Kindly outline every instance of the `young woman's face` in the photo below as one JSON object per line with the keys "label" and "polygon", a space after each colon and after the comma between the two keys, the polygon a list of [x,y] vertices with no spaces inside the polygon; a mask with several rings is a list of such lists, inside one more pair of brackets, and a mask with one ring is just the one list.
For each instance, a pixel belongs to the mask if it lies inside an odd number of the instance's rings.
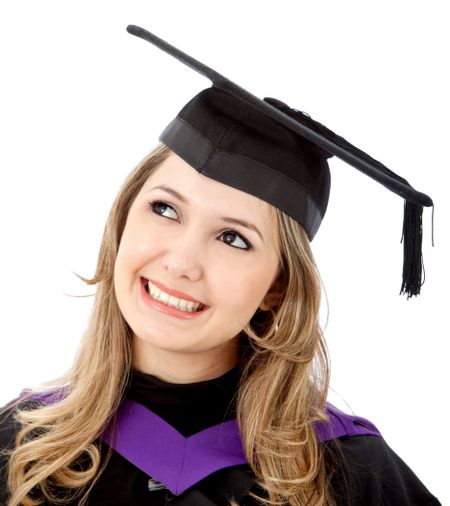
{"label": "young woman's face", "polygon": [[[172,152],[147,180],[130,208],[120,245],[114,271],[114,281],[117,300],[122,313],[134,333],[135,358],[140,351],[148,356],[189,355],[191,360],[221,361],[232,366],[238,358],[237,339],[239,333],[257,310],[278,274],[278,247],[273,208],[262,200],[202,175]],[[180,303],[180,299],[194,299],[207,307],[193,312],[182,302],[177,310],[169,306]],[[156,287],[158,302],[145,291],[149,280],[152,291]],[[158,296],[159,290],[178,296],[167,301],[169,295]],[[248,223],[249,228],[236,220]]]}

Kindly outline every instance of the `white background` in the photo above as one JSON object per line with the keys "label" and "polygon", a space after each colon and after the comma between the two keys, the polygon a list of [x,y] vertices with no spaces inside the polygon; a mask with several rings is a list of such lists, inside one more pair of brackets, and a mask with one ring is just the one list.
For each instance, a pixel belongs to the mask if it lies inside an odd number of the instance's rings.
{"label": "white background", "polygon": [[435,247],[431,248],[431,210],[424,211],[424,254],[426,281],[420,297],[409,300],[399,296],[402,260],[401,232],[404,201],[334,157],[331,161],[332,193],[326,219],[312,244],[328,296],[328,323],[325,328],[332,361],[333,401],[375,422],[388,442],[445,505],[450,499],[448,488],[448,329],[447,325],[449,274],[448,133],[449,104],[448,49],[450,42],[445,2],[387,1],[367,2],[359,1],[220,2],[202,1],[31,1],[1,2],[0,13],[0,165],[1,285],[0,406],[17,395],[22,388],[56,377],[69,367],[86,323],[92,299],[69,297],[94,293],[71,273],[93,276],[103,228],[110,206],[124,178],[157,141],[158,134],[192,96],[210,85],[209,81],[151,45],[126,33],[127,23],[141,25],[261,97],[272,96],[306,112],[401,175],[435,201]]}

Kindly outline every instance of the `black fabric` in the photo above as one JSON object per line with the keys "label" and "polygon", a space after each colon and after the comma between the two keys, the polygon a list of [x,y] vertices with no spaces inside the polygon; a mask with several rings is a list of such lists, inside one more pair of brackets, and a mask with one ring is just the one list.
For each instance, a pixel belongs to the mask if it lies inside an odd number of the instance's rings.
{"label": "black fabric", "polygon": [[173,384],[162,381],[155,377],[135,370],[132,376],[127,394],[127,398],[138,402],[151,410],[166,421],[184,436],[188,437],[213,425],[235,418],[234,399],[238,386],[240,375],[238,368],[234,368],[219,378],[207,381],[190,384]]}
{"label": "black fabric", "polygon": [[[435,506],[440,504],[396,453],[381,438],[369,436],[342,437],[324,444],[329,457],[329,475],[338,506],[423,505]],[[89,506],[139,506],[143,505],[150,506],[174,505],[179,506],[226,506],[230,497],[234,497],[241,506],[257,506],[257,502],[248,495],[249,491],[264,495],[254,482],[254,476],[249,466],[242,465],[222,470],[212,474],[178,497],[166,490],[149,491],[149,477],[117,453],[113,451],[111,459],[90,495]],[[176,385],[164,382],[153,376],[134,371],[126,397],[141,403],[151,409],[186,436],[234,416],[234,396],[239,380],[239,370],[233,369],[218,379],[186,385]],[[11,448],[18,428],[10,410],[0,417],[0,449]],[[0,466],[0,504],[6,504],[6,458],[2,458]],[[102,454],[106,455],[108,448],[102,444]],[[340,464],[334,460],[341,454]]]}
{"label": "black fabric", "polygon": [[263,115],[215,86],[204,90],[187,103],[158,138],[173,151],[201,173],[228,185],[256,196],[281,209],[301,223],[312,240],[324,216],[328,204],[330,189],[330,173],[327,160],[331,155],[268,116]]}
{"label": "black fabric", "polygon": [[[313,146],[314,151],[326,157],[336,155],[348,163],[385,186],[386,188],[419,205],[426,206],[432,206],[432,200],[428,196],[413,189],[406,180],[393,172],[385,166],[320,123],[314,120],[307,114],[291,108],[279,100],[268,97],[262,100],[199,61],[143,28],[135,25],[127,25],[127,31],[131,34],[144,39],[211,80],[213,84],[212,88],[219,90],[228,96],[223,95],[223,104],[227,103],[232,111],[240,107],[237,102],[244,106],[245,113],[253,117],[254,121],[250,122],[251,128],[258,132],[258,122],[265,122],[267,118],[272,119],[273,135],[265,129],[264,134],[270,138],[276,143],[279,133],[284,132],[276,127],[282,125],[309,143],[307,151]],[[222,118],[218,118],[218,130],[214,128],[214,118],[208,118],[211,125],[211,138],[209,130],[203,130],[214,144],[217,135],[222,133]],[[222,106],[217,112],[222,114],[227,109]],[[192,125],[196,128],[199,123],[199,116]],[[251,143],[252,139],[243,138],[243,143]],[[284,167],[280,166],[276,169],[283,173]],[[247,118],[243,118],[242,124],[247,124]],[[242,116],[237,116],[238,122],[242,120]]]}
{"label": "black fabric", "polygon": [[433,206],[433,201],[429,196],[416,190],[403,178],[302,111],[292,108],[276,98],[267,97],[262,100],[217,72],[150,32],[136,25],[128,25],[127,32],[149,42],[211,80],[213,85],[192,98],[160,135],[159,140],[202,174],[255,196],[278,208],[299,222],[311,241],[315,235],[327,209],[330,187],[330,176],[327,159],[335,155],[403,198],[407,203],[404,219],[403,238],[405,249],[402,285],[400,293],[411,297],[419,294],[423,283],[422,236],[414,232],[422,228],[422,213],[412,210],[424,206]]}

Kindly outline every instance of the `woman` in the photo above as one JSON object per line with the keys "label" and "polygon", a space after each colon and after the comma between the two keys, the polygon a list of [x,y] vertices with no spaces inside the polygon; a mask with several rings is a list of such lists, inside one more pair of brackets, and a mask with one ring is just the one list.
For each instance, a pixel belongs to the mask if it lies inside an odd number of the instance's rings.
{"label": "woman", "polygon": [[[440,504],[389,447],[369,421],[343,415],[326,404],[329,376],[327,351],[318,322],[321,282],[308,244],[318,225],[310,206],[287,200],[283,174],[265,170],[256,155],[268,162],[274,149],[285,170],[301,159],[305,181],[313,171],[321,171],[307,191],[309,196],[320,189],[319,207],[324,215],[329,189],[326,160],[330,155],[288,133],[285,126],[273,124],[273,118],[259,117],[257,122],[248,107],[241,107],[222,90],[213,87],[197,95],[162,133],[162,141],[127,178],[114,203],[107,222],[93,279],[79,278],[98,287],[90,320],[72,369],[43,392],[29,391],[5,408],[0,420],[0,445],[4,449],[0,497],[7,506],[41,504],[178,504],[183,505],[254,504],[275,502],[292,505],[317,504]],[[202,124],[208,135],[218,135],[220,141],[209,154],[203,151]],[[295,216],[307,209],[301,223],[285,211],[287,206]],[[235,150],[224,150],[229,140]],[[237,165],[243,172],[231,173]]]}

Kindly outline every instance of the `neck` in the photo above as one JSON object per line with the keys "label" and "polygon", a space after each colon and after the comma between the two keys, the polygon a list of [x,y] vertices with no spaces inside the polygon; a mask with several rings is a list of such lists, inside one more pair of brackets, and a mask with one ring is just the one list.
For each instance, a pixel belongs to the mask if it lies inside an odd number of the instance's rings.
{"label": "neck", "polygon": [[134,335],[133,342],[133,367],[138,371],[155,376],[160,379],[170,383],[185,384],[211,380],[219,377],[238,365],[240,358],[239,347],[237,343],[233,346],[228,345],[225,351],[222,347],[204,352],[177,352],[152,347]]}

